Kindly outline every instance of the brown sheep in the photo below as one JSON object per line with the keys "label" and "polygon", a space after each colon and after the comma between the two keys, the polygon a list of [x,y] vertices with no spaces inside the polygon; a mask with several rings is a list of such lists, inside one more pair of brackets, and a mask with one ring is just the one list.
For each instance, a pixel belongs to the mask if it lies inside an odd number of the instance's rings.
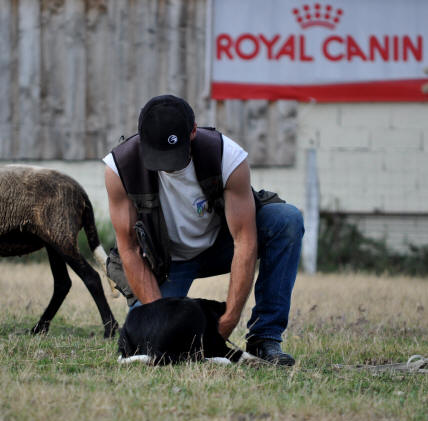
{"label": "brown sheep", "polygon": [[32,333],[48,332],[50,322],[57,312],[71,287],[71,281],[67,271],[67,263],[83,281],[96,302],[105,329],[104,337],[113,337],[118,326],[107,302],[98,273],[93,269],[79,252],[77,242],[78,233],[83,226],[91,249],[98,261],[105,261],[106,255],[100,243],[95,224],[92,206],[84,189],[73,179],[57,171],[37,167],[10,165],[0,167],[0,256],[14,256],[27,254],[42,248],[46,248],[54,280],[54,291],[48,306],[38,322],[32,329]]}

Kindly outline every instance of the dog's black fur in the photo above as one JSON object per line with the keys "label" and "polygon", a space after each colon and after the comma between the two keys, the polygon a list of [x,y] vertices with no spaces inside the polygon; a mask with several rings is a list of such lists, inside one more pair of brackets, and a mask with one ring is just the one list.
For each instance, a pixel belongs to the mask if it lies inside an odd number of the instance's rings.
{"label": "dog's black fur", "polygon": [[227,308],[225,303],[212,300],[200,299],[193,299],[186,297],[173,298],[163,298],[148,304],[137,307],[130,311],[121,330],[119,341],[119,351],[124,358],[136,355],[147,355],[151,357],[154,364],[178,363],[187,360],[203,360],[204,358],[221,357],[229,358],[233,362],[238,361],[243,351],[236,351],[229,348],[218,331],[218,320]]}

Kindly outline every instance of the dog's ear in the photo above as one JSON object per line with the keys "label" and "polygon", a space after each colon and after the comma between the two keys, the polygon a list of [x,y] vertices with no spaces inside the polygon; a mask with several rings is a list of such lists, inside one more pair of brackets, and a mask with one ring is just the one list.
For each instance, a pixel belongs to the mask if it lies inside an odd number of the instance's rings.
{"label": "dog's ear", "polygon": [[226,303],[213,300],[202,299],[198,299],[200,305],[203,310],[206,314],[210,314],[217,320],[225,313],[226,309]]}

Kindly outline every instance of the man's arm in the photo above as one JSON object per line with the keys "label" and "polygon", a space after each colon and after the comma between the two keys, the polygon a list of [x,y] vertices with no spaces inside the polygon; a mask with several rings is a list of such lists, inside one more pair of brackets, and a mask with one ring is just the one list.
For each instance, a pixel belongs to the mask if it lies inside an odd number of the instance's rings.
{"label": "man's arm", "polygon": [[123,267],[130,287],[141,303],[145,304],[161,298],[161,294],[155,277],[150,269],[140,256],[139,246],[134,228],[137,218],[136,210],[132,202],[128,197],[119,176],[110,168],[106,166],[105,175],[105,183],[108,195],[109,203],[109,208],[111,220],[116,233],[117,244]]}
{"label": "man's arm", "polygon": [[232,262],[228,295],[226,305],[226,311],[219,321],[219,331],[222,336],[227,339],[239,321],[243,309],[251,289],[254,277],[257,254],[257,233],[256,226],[255,205],[250,182],[250,172],[248,163],[245,159],[233,172],[230,176],[226,184],[224,193],[225,205],[225,213],[228,226],[234,241],[234,254]]}

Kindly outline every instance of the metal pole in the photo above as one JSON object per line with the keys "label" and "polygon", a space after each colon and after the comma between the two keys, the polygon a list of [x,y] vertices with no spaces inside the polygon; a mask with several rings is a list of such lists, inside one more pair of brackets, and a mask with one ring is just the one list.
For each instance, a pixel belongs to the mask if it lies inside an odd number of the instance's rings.
{"label": "metal pole", "polygon": [[319,185],[317,163],[316,149],[312,148],[306,151],[306,173],[305,196],[305,207],[304,211],[305,227],[305,234],[303,238],[303,266],[305,273],[314,274],[317,269],[317,251],[318,239],[319,217]]}

